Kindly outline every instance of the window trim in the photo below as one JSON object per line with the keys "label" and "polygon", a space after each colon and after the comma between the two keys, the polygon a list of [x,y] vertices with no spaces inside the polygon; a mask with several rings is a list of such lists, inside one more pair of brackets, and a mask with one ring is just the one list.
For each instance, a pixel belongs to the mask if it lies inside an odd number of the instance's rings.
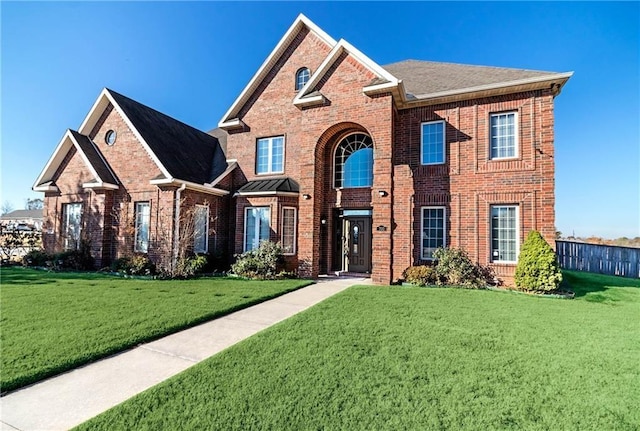
{"label": "window trim", "polygon": [[[490,113],[489,117],[488,128],[488,159],[497,161],[506,160],[511,160],[518,159],[520,156],[519,145],[520,141],[519,136],[519,131],[518,110],[510,110],[508,111],[494,112]],[[496,116],[506,115],[509,114],[513,114],[514,120],[514,156],[498,157],[492,157],[492,134],[493,130],[492,123],[492,118]]]}
{"label": "window trim", "polygon": [[296,207],[290,206],[283,206],[281,210],[281,231],[280,233],[281,245],[284,251],[284,225],[285,219],[284,214],[286,210],[293,210],[293,229],[292,248],[292,252],[282,252],[286,256],[296,255],[297,251],[297,214],[298,212]]}
{"label": "window trim", "polygon": [[[196,209],[196,213],[194,213],[194,243],[193,245],[194,249],[194,253],[208,253],[209,249],[209,238],[210,216],[210,209],[209,205],[201,204],[197,204],[193,207]],[[196,216],[198,208],[202,208],[206,209],[205,221],[204,232],[204,249],[196,249],[196,242],[197,224],[196,226],[197,218]]]}
{"label": "window trim", "polygon": [[[247,223],[248,219],[247,215],[249,210],[263,208],[268,209],[269,213],[269,228],[271,229],[271,205],[265,205],[263,206],[248,206],[244,207],[244,216],[243,225],[244,223],[243,232],[243,252],[249,251],[247,248]],[[270,241],[270,236],[266,239]],[[258,229],[258,238],[259,236],[259,227]],[[259,246],[260,240],[259,238],[258,244]]]}
{"label": "window trim", "polygon": [[[274,136],[258,138],[257,137],[255,147],[255,169],[256,175],[266,175],[283,174],[285,170],[286,142],[285,135],[276,135]],[[278,171],[272,170],[273,160],[273,140],[278,138],[282,138],[282,170]],[[264,172],[259,172],[259,161],[258,148],[260,141],[269,141],[268,152],[268,170]]]}
{"label": "window trim", "polygon": [[[134,227],[135,231],[134,234],[134,252],[147,254],[149,251],[150,242],[151,218],[151,201],[136,201],[134,205]],[[148,227],[146,241],[146,250],[140,249],[138,243],[139,227],[139,223],[138,216],[140,213],[139,209],[138,209],[140,205],[146,205],[149,210],[147,215],[148,217]]]}
{"label": "window trim", "polygon": [[[62,204],[62,224],[61,228],[64,240],[64,245],[63,243],[64,250],[78,250],[80,246],[81,237],[83,228],[82,223],[83,214],[84,210],[84,206],[82,202],[70,202]],[[69,216],[69,212],[68,207],[79,207],[78,237],[75,241],[74,247],[70,247],[71,239],[68,235],[69,225],[68,220]]]}
{"label": "window trim", "polygon": [[[497,264],[516,265],[518,260],[520,249],[520,204],[491,204],[489,207],[489,261],[493,264]],[[494,237],[493,237],[492,214],[494,208],[515,208],[515,260],[511,261],[507,260],[496,260],[493,256],[494,249],[493,248],[493,243]]]}
{"label": "window trim", "polygon": [[424,220],[425,222],[424,213],[425,210],[434,209],[443,209],[443,241],[442,246],[443,248],[447,246],[447,210],[446,206],[420,206],[420,241],[419,245],[420,249],[420,256],[421,260],[428,261],[433,261],[435,258],[425,256],[424,251],[423,243],[424,227]]}
{"label": "window trim", "polygon": [[[305,86],[307,82],[309,82],[311,76],[311,72],[309,68],[307,67],[302,67],[296,71],[295,78],[295,83],[294,85],[295,91],[299,91]],[[305,72],[306,72],[308,76],[307,75],[306,79],[302,85],[298,85],[300,84],[300,76]]]}
{"label": "window trim", "polygon": [[[420,126],[420,161],[421,165],[425,166],[432,165],[438,165],[445,164],[447,160],[446,157],[446,122],[443,120],[436,120],[430,121],[422,122]],[[424,136],[424,125],[442,123],[443,126],[442,131],[442,151],[443,157],[441,162],[424,163],[424,141],[423,143]]]}

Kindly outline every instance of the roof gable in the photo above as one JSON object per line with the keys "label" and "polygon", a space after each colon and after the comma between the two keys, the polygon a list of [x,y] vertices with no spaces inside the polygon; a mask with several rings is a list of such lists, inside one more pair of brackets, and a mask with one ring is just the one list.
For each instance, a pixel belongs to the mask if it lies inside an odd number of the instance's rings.
{"label": "roof gable", "polygon": [[271,69],[293,41],[300,31],[305,28],[311,32],[329,47],[332,48],[338,43],[305,16],[301,13],[293,23],[284,35],[234,102],[219,122],[218,126],[222,128],[227,128],[242,127],[242,123],[236,116],[258,87],[265,78]]}
{"label": "roof gable", "polygon": [[85,188],[100,188],[115,189],[119,188],[117,179],[96,146],[90,138],[75,131],[68,129],[41,173],[34,184],[33,191],[57,191],[57,189],[53,184],[58,169],[71,149],[75,148],[88,170],[94,178],[94,182],[82,184]]}

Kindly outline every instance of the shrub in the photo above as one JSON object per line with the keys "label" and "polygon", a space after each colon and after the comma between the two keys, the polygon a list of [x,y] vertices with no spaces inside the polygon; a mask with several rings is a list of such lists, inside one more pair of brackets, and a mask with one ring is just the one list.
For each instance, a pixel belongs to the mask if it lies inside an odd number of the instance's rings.
{"label": "shrub", "polygon": [[276,278],[279,264],[283,262],[283,254],[281,246],[277,243],[269,241],[262,241],[258,248],[246,252],[240,255],[236,255],[237,260],[231,267],[232,272],[237,275],[242,277],[254,279],[272,279]]}
{"label": "shrub", "polygon": [[436,282],[456,286],[461,286],[475,288],[480,288],[484,287],[488,284],[496,284],[496,279],[491,269],[472,262],[465,250],[454,248],[439,248],[432,254],[437,261],[435,268],[437,278]]}
{"label": "shrub", "polygon": [[144,255],[134,255],[132,256],[127,256],[117,259],[112,265],[112,269],[115,271],[122,272],[129,275],[154,275],[156,272],[156,268],[154,263],[150,261],[148,257]]}
{"label": "shrub", "polygon": [[206,255],[197,255],[195,256],[185,257],[178,260],[177,265],[173,275],[176,277],[184,278],[191,277],[198,273],[201,273],[207,265],[208,261]]}
{"label": "shrub", "polygon": [[406,282],[420,286],[432,285],[437,283],[437,275],[435,269],[432,267],[424,265],[418,266],[412,266],[406,269],[403,273],[403,277]]}
{"label": "shrub", "polygon": [[82,239],[79,249],[75,250],[70,250],[55,254],[52,258],[51,264],[55,270],[74,270],[78,271],[89,270],[94,270],[95,261],[93,257],[90,253],[90,243]]}
{"label": "shrub", "polygon": [[515,273],[515,284],[520,290],[539,291],[547,292],[556,290],[562,280],[562,275],[559,266],[556,254],[549,244],[547,243],[538,231],[531,230],[521,248]]}
{"label": "shrub", "polygon": [[22,262],[23,266],[37,266],[41,267],[45,266],[47,262],[52,260],[52,256],[48,254],[42,250],[31,250],[23,257]]}

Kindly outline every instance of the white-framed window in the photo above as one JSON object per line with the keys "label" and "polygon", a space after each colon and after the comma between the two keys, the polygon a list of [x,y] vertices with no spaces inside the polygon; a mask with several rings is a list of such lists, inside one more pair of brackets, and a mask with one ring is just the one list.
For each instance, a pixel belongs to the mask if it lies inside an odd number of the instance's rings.
{"label": "white-framed window", "polygon": [[433,253],[437,248],[446,246],[446,208],[438,206],[421,207],[421,258],[425,260],[433,259]]}
{"label": "white-framed window", "polygon": [[134,252],[147,253],[149,248],[150,220],[150,202],[135,202],[135,233]]}
{"label": "white-framed window", "polygon": [[304,67],[302,68],[301,68],[296,72],[296,76],[295,89],[297,91],[301,90],[308,81],[310,77],[310,71],[308,68]]}
{"label": "white-framed window", "polygon": [[359,133],[354,133],[343,138],[336,148],[334,158],[334,184],[336,188],[346,188],[371,187],[373,183],[373,164],[374,160],[373,147],[373,143],[371,137],[365,134]]}
{"label": "white-framed window", "polygon": [[519,221],[518,212],[518,205],[493,205],[491,208],[491,262],[517,263],[519,247],[518,230]]}
{"label": "white-framed window", "polygon": [[517,117],[516,112],[507,112],[503,113],[490,114],[490,159],[514,158],[518,156],[518,150],[517,152],[518,142]]}
{"label": "white-framed window", "polygon": [[262,138],[257,140],[256,157],[256,173],[261,174],[284,173],[284,136],[278,136],[276,137]]}
{"label": "white-framed window", "polygon": [[261,241],[270,240],[270,207],[247,207],[245,210],[244,237],[244,252],[252,250],[258,247]]}
{"label": "white-framed window", "polygon": [[285,255],[293,255],[296,251],[296,228],[297,210],[293,207],[282,207],[281,238],[281,246]]}
{"label": "white-framed window", "polygon": [[421,128],[421,162],[423,165],[436,164],[443,164],[445,161],[445,122],[441,120],[430,122],[422,123]]}
{"label": "white-framed window", "polygon": [[82,203],[69,203],[67,204],[63,204],[62,209],[63,222],[62,227],[62,233],[65,250],[77,250],[80,245],[82,225],[81,223],[82,215]]}
{"label": "white-framed window", "polygon": [[209,205],[196,205],[194,209],[194,253],[208,253],[209,216]]}

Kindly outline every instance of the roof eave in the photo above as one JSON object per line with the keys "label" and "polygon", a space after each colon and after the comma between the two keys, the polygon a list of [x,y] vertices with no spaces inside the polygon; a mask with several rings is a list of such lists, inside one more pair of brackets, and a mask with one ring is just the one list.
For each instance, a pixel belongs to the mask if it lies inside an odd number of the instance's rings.
{"label": "roof eave", "polygon": [[235,118],[224,122],[220,122],[218,123],[218,127],[226,131],[230,131],[234,130],[243,129],[247,126],[246,125],[241,119]]}
{"label": "roof eave", "polygon": [[238,191],[233,195],[234,197],[239,196],[284,196],[297,197],[300,195],[299,192],[295,192],[273,191],[269,191],[247,192],[242,192]]}
{"label": "roof eave", "polygon": [[158,186],[180,186],[185,185],[187,189],[191,190],[205,193],[218,196],[225,196],[229,194],[229,191],[209,186],[205,184],[199,184],[188,181],[182,180],[175,178],[164,178],[160,179],[156,179],[150,180],[150,184]]}
{"label": "roof eave", "polygon": [[86,189],[101,190],[115,190],[120,189],[118,185],[105,182],[94,182],[92,183],[84,183],[83,182],[82,187]]}

